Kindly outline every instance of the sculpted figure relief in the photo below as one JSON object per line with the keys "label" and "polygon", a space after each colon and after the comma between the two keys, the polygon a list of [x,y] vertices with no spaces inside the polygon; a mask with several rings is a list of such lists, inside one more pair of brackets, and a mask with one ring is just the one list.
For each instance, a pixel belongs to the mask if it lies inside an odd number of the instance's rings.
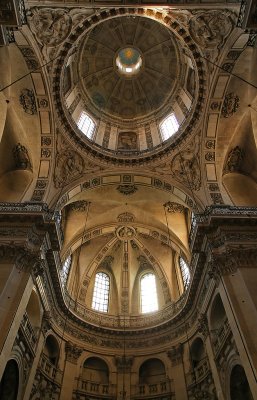
{"label": "sculpted figure relief", "polygon": [[72,150],[65,150],[58,154],[57,157],[55,173],[55,177],[54,179],[56,187],[60,187],[63,186],[72,180],[77,178],[83,173],[84,167],[84,163],[82,158],[79,154]]}
{"label": "sculpted figure relief", "polygon": [[228,35],[232,28],[232,22],[228,15],[223,14],[219,11],[213,11],[211,12],[205,12],[200,14],[196,14],[190,21],[190,31],[196,43],[202,47],[208,49],[214,49],[220,46],[223,42],[226,36]]}
{"label": "sculpted figure relief", "polygon": [[199,152],[199,142],[200,140],[198,136],[196,136],[193,141],[190,142],[185,149],[179,152],[173,159],[170,165],[171,171],[171,175],[178,181],[182,183],[186,186],[193,190],[199,190],[201,183],[201,178],[199,158],[198,154]]}
{"label": "sculpted figure relief", "polygon": [[68,35],[70,31],[72,23],[71,17],[68,14],[68,10],[62,9],[57,9],[44,8],[40,9],[34,9],[32,15],[27,17],[29,17],[30,27],[40,43],[47,46],[55,46],[60,44]]}

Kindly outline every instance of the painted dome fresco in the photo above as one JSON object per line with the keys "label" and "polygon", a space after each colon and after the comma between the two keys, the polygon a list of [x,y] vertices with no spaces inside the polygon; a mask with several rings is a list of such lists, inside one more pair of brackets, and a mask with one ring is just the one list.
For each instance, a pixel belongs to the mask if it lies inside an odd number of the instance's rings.
{"label": "painted dome fresco", "polygon": [[106,19],[95,24],[87,31],[82,32],[82,28],[71,37],[76,40],[70,51],[65,48],[60,77],[62,109],[59,114],[62,118],[66,133],[80,141],[81,145],[91,152],[103,155],[105,159],[109,157],[132,160],[134,156],[142,159],[149,155],[154,156],[159,152],[176,145],[188,132],[189,123],[195,120],[202,98],[199,94],[199,83],[203,75],[202,64],[198,63],[197,46],[191,42],[189,37],[184,38],[184,32],[176,21],[177,30],[172,29],[160,21],[139,15],[119,15],[114,18]]}
{"label": "painted dome fresco", "polygon": [[142,118],[164,105],[174,92],[179,71],[176,47],[170,31],[158,22],[139,17],[120,17],[100,24],[92,30],[82,44],[80,51],[80,58],[78,68],[78,76],[83,77],[77,84],[83,96],[89,102],[89,107],[103,113],[112,118],[114,116],[119,119]]}

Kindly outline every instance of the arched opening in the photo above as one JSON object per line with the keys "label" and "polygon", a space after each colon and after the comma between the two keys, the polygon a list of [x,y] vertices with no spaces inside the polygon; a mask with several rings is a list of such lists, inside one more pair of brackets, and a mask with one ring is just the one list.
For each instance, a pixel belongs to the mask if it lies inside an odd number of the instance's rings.
{"label": "arched opening", "polygon": [[103,272],[100,272],[96,274],[93,294],[92,304],[92,308],[97,311],[106,312],[108,312],[109,302],[110,280],[109,275]]}
{"label": "arched opening", "polygon": [[26,310],[27,315],[30,323],[35,332],[37,332],[39,330],[41,323],[41,311],[39,299],[37,293],[33,290],[29,299],[29,301]]}
{"label": "arched opening", "polygon": [[162,381],[166,380],[166,371],[163,362],[158,359],[150,359],[146,361],[140,366],[139,373],[139,383],[142,384],[157,384]]}
{"label": "arched opening", "polygon": [[82,378],[87,381],[100,383],[103,384],[108,384],[109,382],[109,370],[108,366],[105,361],[99,358],[95,357],[91,357],[86,360],[83,365]]}
{"label": "arched opening", "polygon": [[210,328],[212,335],[217,335],[219,330],[223,328],[224,323],[227,319],[226,314],[220,295],[218,294],[214,300],[212,304],[210,315]]}
{"label": "arched opening", "polygon": [[241,365],[236,365],[232,370],[230,378],[230,399],[233,400],[253,400],[253,398],[249,385],[244,369]]}
{"label": "arched opening", "polygon": [[49,335],[46,339],[45,345],[44,348],[43,353],[47,358],[53,365],[57,366],[59,357],[59,345],[55,337],[51,335]]}
{"label": "arched opening", "polygon": [[0,383],[0,399],[3,400],[15,400],[17,399],[19,384],[19,369],[16,361],[12,359],[7,362],[2,379]]}
{"label": "arched opening", "polygon": [[141,277],[140,284],[140,290],[141,308],[141,312],[144,313],[153,312],[158,310],[158,299],[157,294],[156,281],[155,274],[148,272]]}
{"label": "arched opening", "polygon": [[204,344],[201,338],[196,338],[192,344],[190,349],[191,355],[192,367],[195,368],[206,358],[206,354]]}

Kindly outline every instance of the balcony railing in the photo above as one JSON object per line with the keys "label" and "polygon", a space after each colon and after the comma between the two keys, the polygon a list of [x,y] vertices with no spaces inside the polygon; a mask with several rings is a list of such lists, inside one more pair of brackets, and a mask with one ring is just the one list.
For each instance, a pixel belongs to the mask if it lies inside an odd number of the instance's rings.
{"label": "balcony railing", "polygon": [[46,355],[42,354],[41,359],[39,364],[41,372],[43,372],[50,380],[55,382],[55,383],[60,385],[62,380],[62,371],[57,368],[51,362]]}
{"label": "balcony railing", "polygon": [[133,395],[135,399],[138,398],[150,397],[154,397],[159,398],[160,395],[165,394],[171,394],[171,396],[173,391],[172,388],[172,383],[173,381],[169,379],[165,379],[167,380],[161,380],[161,381],[157,383],[147,384],[139,384],[133,387],[132,390]]}
{"label": "balcony railing", "polygon": [[101,383],[87,380],[85,380],[82,378],[77,378],[76,381],[76,392],[82,392],[88,394],[97,395],[101,395],[101,398],[104,398],[112,400],[112,399],[116,398],[116,385],[106,383],[106,384]]}
{"label": "balcony railing", "polygon": [[207,357],[202,360],[199,363],[192,371],[186,374],[186,376],[187,386],[191,386],[196,384],[203,380],[208,374],[210,370],[209,363]]}
{"label": "balcony railing", "polygon": [[227,339],[231,333],[231,329],[228,320],[226,319],[220,328],[213,333],[212,336],[213,349],[215,354],[215,356],[216,358],[224,346],[227,340]]}
{"label": "balcony railing", "polygon": [[21,322],[21,328],[26,339],[28,345],[29,345],[33,352],[35,352],[37,341],[38,336],[37,335],[34,329],[31,324],[27,313],[25,311],[25,313]]}

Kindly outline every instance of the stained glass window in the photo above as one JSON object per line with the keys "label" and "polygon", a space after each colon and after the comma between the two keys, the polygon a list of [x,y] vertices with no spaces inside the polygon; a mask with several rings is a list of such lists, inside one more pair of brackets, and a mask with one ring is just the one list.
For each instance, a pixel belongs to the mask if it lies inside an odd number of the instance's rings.
{"label": "stained glass window", "polygon": [[109,298],[110,283],[110,279],[108,275],[106,273],[100,272],[96,274],[94,287],[92,303],[92,308],[95,310],[103,312],[108,312]]}
{"label": "stained glass window", "polygon": [[141,311],[142,313],[146,313],[156,311],[158,310],[158,303],[156,286],[156,282],[155,275],[152,273],[148,273],[144,275],[143,275],[140,281],[140,285],[141,305]]}
{"label": "stained glass window", "polygon": [[77,123],[78,128],[90,139],[92,139],[95,127],[95,124],[91,117],[83,111],[80,115],[80,117]]}
{"label": "stained glass window", "polygon": [[170,114],[167,118],[164,119],[160,125],[160,129],[162,137],[163,142],[164,141],[171,137],[173,134],[177,132],[179,128],[179,124],[174,114]]}
{"label": "stained glass window", "polygon": [[190,273],[188,265],[182,257],[179,257],[179,262],[181,273],[182,278],[185,290],[189,285],[190,281]]}

